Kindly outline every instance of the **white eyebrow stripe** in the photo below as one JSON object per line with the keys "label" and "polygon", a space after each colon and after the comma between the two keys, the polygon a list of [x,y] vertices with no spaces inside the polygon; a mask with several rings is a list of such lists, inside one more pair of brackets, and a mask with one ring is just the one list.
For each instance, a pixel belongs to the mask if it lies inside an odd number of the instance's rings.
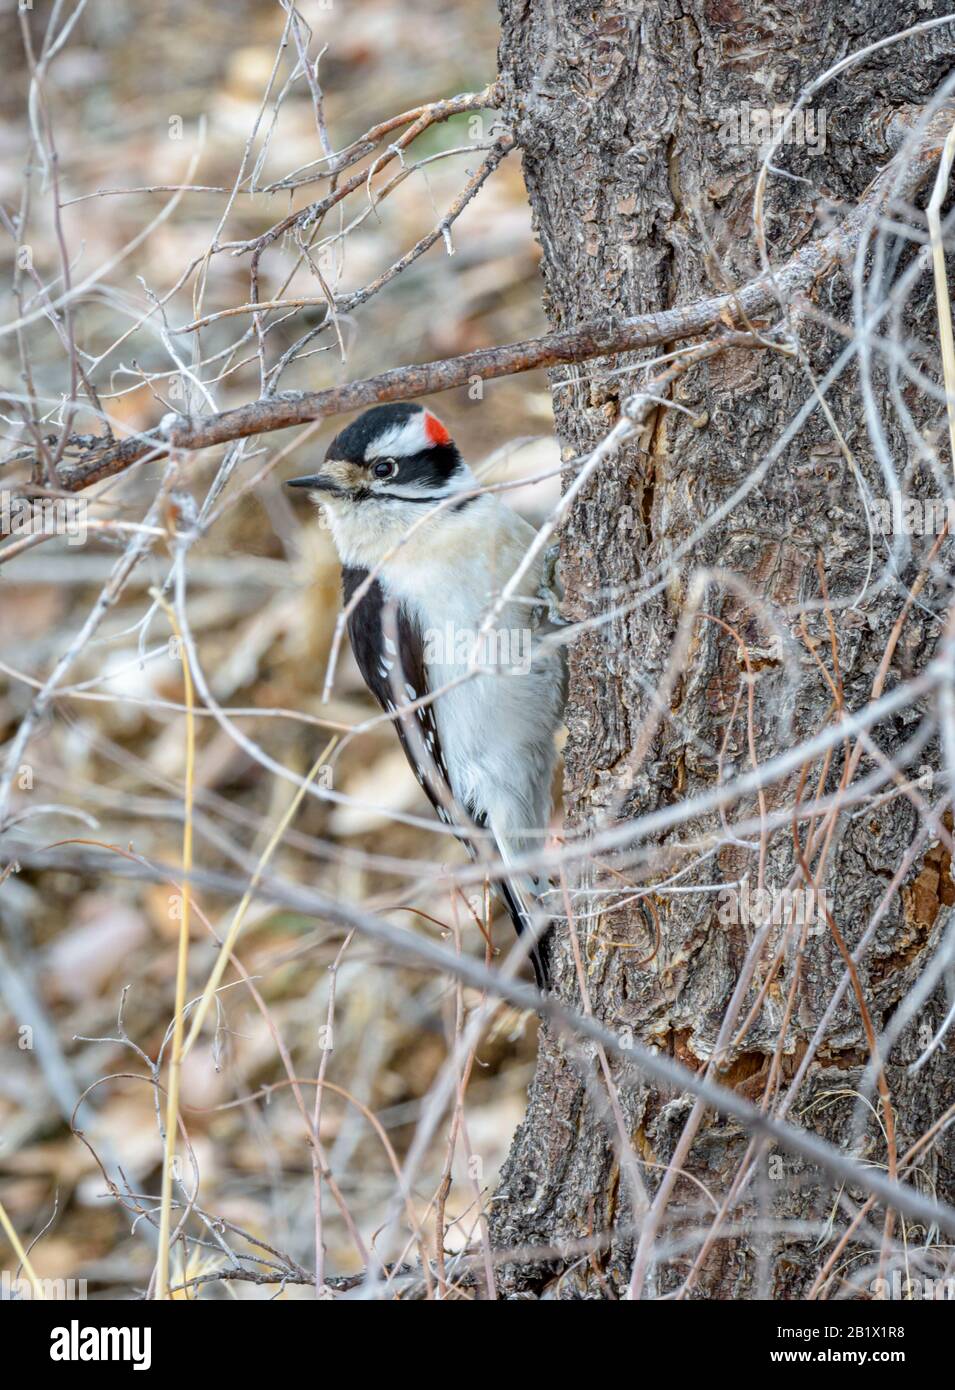
{"label": "white eyebrow stripe", "polygon": [[392,425],[366,448],[365,459],[370,460],[382,457],[394,457],[399,458],[412,456],[429,447],[431,443],[425,431],[425,412],[418,412],[403,423]]}

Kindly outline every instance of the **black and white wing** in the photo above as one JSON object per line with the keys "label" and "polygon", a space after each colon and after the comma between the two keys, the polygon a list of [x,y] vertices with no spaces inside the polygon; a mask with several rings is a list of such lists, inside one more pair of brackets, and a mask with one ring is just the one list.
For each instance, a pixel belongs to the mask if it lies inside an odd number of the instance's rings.
{"label": "black and white wing", "polygon": [[[440,818],[448,824],[454,824],[449,808],[453,798],[448,770],[441,748],[433,702],[402,714],[400,705],[411,704],[430,693],[421,634],[402,606],[397,607],[390,622],[386,621],[386,601],[379,581],[373,580],[349,616],[347,625],[353,652],[364,681],[382,709],[393,715],[398,736],[409,762]],[[350,567],[343,569],[343,590],[346,607],[369,575],[362,569]],[[472,855],[474,847],[462,836]]]}
{"label": "black and white wing", "polygon": [[[398,737],[411,767],[441,820],[453,827],[472,859],[479,860],[477,849],[450,810],[456,803],[447,764],[441,746],[433,703],[402,712],[401,705],[412,704],[431,693],[421,633],[401,604],[387,615],[385,595],[378,581],[373,579],[349,615],[347,625],[355,659],[365,683],[382,708],[393,716]],[[532,919],[518,887],[503,879],[498,887],[518,935],[528,928]],[[368,571],[355,567],[343,568],[343,591],[346,608],[368,578]],[[547,989],[547,970],[540,952],[540,939],[530,953],[539,989]],[[483,810],[469,804],[462,808],[479,829],[488,829]]]}

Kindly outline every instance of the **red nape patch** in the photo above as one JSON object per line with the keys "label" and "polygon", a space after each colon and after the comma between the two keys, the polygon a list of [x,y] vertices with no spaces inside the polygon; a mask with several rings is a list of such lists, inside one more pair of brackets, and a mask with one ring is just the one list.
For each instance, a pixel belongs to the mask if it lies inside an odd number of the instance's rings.
{"label": "red nape patch", "polygon": [[450,436],[447,430],[437,417],[426,411],[424,415],[424,429],[427,437],[432,445],[445,445],[451,442]]}

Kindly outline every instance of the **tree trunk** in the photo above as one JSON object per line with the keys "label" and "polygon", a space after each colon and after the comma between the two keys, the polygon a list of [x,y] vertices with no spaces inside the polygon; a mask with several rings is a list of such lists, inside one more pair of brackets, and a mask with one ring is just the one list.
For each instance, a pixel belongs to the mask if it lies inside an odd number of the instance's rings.
{"label": "tree trunk", "polygon": [[[716,522],[712,516],[756,469],[848,342],[821,319],[853,325],[852,263],[832,267],[809,296],[811,307],[788,321],[800,353],[736,347],[693,366],[666,388],[637,440],[601,464],[573,506],[562,534],[562,578],[571,620],[618,611],[576,638],[572,650],[564,799],[571,830],[623,823],[698,795],[812,736],[868,701],[894,625],[934,538],[917,538],[897,580],[879,584],[887,556],[878,537],[871,575],[869,529],[853,467],[879,498],[887,494],[853,361],[825,394],[843,445],[818,407],[757,484]],[[761,268],[751,213],[761,151],[732,122],[793,101],[813,77],[877,39],[945,12],[942,6],[886,0],[770,6],[746,0],[501,0],[503,109],[524,151],[525,178],[543,254],[544,302],[551,324],[563,328],[612,310],[626,316],[681,304],[745,283]],[[724,1018],[759,927],[712,885],[784,888],[799,871],[792,824],[732,837],[712,813],[572,870],[573,928],[559,927],[558,990],[579,1008],[582,998],[571,938],[576,933],[590,1007],[606,1025],[704,1070],[725,1027],[730,1029],[714,1078],[777,1109],[845,970],[836,933],[855,948],[909,846],[918,850],[859,964],[860,987],[878,1034],[936,953],[955,894],[947,852],[906,795],[841,811],[827,846],[819,835],[808,852],[832,925],[815,904],[807,927],[771,924],[751,982],[725,1025]],[[501,1290],[611,1299],[627,1292],[635,1256],[633,1162],[623,1161],[604,1071],[594,1051],[572,1047],[543,1025],[535,1081],[491,1210],[498,1247],[552,1246],[553,1259],[514,1256]],[[899,42],[850,67],[812,98],[803,144],[786,145],[774,161],[796,178],[769,177],[763,218],[770,258],[776,266],[855,203],[896,149],[895,118],[924,105],[951,71],[955,31],[948,25]],[[803,1298],[846,1224],[831,1180],[786,1154],[770,1151],[692,1277],[692,1296]],[[869,1045],[857,997],[846,988],[787,1116],[876,1166],[889,1164],[885,1109],[863,1107],[862,1137],[852,1131]],[[642,1296],[680,1288],[747,1149],[746,1131],[707,1109],[666,1207]],[[870,375],[885,448],[907,493],[938,494],[930,456],[937,442],[940,473],[952,478],[943,407],[876,354]],[[909,1071],[949,1009],[940,984],[895,1044],[886,1071],[899,1156],[953,1103],[955,1058],[945,1042],[913,1077]],[[645,353],[552,372],[557,429],[568,465],[603,439],[646,376],[626,373]],[[621,1118],[651,1202],[693,1106],[693,1096],[672,1094],[613,1064]],[[767,817],[879,770],[869,751],[850,769],[851,740],[764,789]],[[947,594],[937,575],[930,576],[892,654],[887,689],[923,669],[939,642]],[[915,282],[896,332],[922,344],[921,370],[941,380],[931,267]],[[955,1201],[955,1145],[950,1132],[925,1150],[917,1182]],[[935,706],[932,699],[874,727],[873,740],[895,762]],[[897,280],[915,252],[902,238],[884,247],[882,289]],[[635,883],[659,884],[681,870],[680,891],[635,901]],[[760,805],[752,792],[727,808],[728,821],[759,819]],[[841,1264],[866,1272],[870,1240],[847,1246]],[[758,1233],[752,1224],[757,1216],[813,1226]],[[916,767],[940,767],[935,738],[918,753]],[[709,858],[677,847],[713,833]],[[684,652],[676,648],[679,624],[698,608]],[[804,850],[813,826],[802,817],[797,831]],[[873,1211],[868,1228],[880,1235],[885,1213]],[[693,586],[704,571],[711,573],[699,602]]]}

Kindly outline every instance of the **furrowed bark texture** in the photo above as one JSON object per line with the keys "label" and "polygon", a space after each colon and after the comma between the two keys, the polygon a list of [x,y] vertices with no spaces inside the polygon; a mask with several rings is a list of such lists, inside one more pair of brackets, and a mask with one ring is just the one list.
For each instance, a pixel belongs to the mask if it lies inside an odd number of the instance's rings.
{"label": "furrowed bark texture", "polygon": [[[751,213],[759,149],[722,138],[726,110],[792,104],[802,87],[848,53],[945,10],[889,0],[834,0],[767,6],[754,0],[586,0],[501,0],[504,113],[524,151],[525,178],[543,253],[544,305],[555,330],[611,310],[626,315],[668,308],[743,283],[759,270]],[[832,716],[833,696],[788,607],[820,597],[819,559],[835,608],[839,667],[848,709],[864,704],[907,590],[898,584],[846,606],[865,587],[870,538],[857,487],[832,433],[818,411],[756,489],[671,568],[664,591],[576,641],[572,654],[565,787],[568,820],[576,827],[639,815],[714,786],[724,739],[724,773],[749,766],[744,671],[735,639],[714,621],[698,617],[660,728],[636,777],[628,769],[663,674],[695,570],[719,566],[760,596],[785,634],[775,645],[770,619],[724,580],[710,584],[702,606],[745,639],[756,674],[754,736],[760,761],[821,729]],[[668,393],[691,414],[659,407],[639,441],[602,466],[573,508],[561,543],[567,617],[588,618],[665,559],[745,480],[811,392],[806,362],[819,380],[845,345],[845,337],[802,319],[805,362],[768,351],[731,350],[688,371]],[[506,1266],[501,1292],[607,1299],[625,1292],[633,1262],[632,1189],[615,1153],[615,1127],[598,1058],[586,1048],[574,1054],[545,1027],[528,1107],[492,1205],[492,1235],[500,1247],[556,1245],[604,1236],[599,1253]],[[755,927],[721,924],[714,892],[654,897],[660,947],[635,903],[587,919],[579,893],[576,926],[592,1009],[599,1018],[700,1068],[709,1058]],[[787,146],[776,161],[806,181],[770,179],[764,224],[773,262],[779,265],[858,198],[893,152],[886,134],[897,112],[926,104],[952,69],[955,33],[948,25],[902,42],[847,70],[809,103],[826,118],[825,149]],[[955,895],[946,853],[930,838],[879,928],[859,973],[877,1032],[936,951]],[[918,814],[903,795],[855,819],[842,817],[822,881],[837,925],[852,949],[918,828]],[[803,1297],[833,1242],[814,1251],[815,1237],[727,1235],[713,1245],[693,1291],[695,1297]],[[859,1008],[848,990],[789,1116],[835,1143],[850,1146],[854,1094],[868,1054]],[[941,987],[892,1050],[888,1073],[901,1153],[955,1100],[955,1062],[950,1042],[913,1078],[906,1071],[948,1010]],[[634,379],[620,372],[647,353],[554,370],[557,428],[567,458],[587,453],[610,429]],[[615,1070],[625,1124],[651,1198],[693,1104]],[[785,1089],[845,968],[828,927],[810,932],[775,1094]],[[820,1174],[776,1153],[735,1214],[779,1219],[824,1221],[838,1195]],[[764,1097],[794,970],[793,952],[718,1076],[756,1101]],[[909,491],[939,492],[914,459],[890,393],[895,388],[918,426],[935,431],[948,468],[943,409],[881,361],[873,384],[895,468]],[[696,1181],[678,1181],[660,1237],[669,1243],[646,1289],[661,1295],[681,1285],[697,1247],[678,1242],[707,1225],[713,1212]],[[686,1168],[721,1201],[747,1146],[742,1130],[708,1111]],[[849,448],[877,497],[886,491],[866,426],[854,364],[826,396]],[[928,346],[923,368],[938,381],[937,327],[930,273],[910,293],[899,331]],[[889,686],[926,663],[940,632],[930,612],[914,612],[889,671]],[[758,851],[727,844],[680,883],[756,882]],[[807,298],[831,317],[852,322],[851,264],[822,275]],[[919,1180],[955,1201],[955,1143],[949,1132],[926,1155]],[[783,888],[796,866],[790,828],[768,838],[765,885]],[[891,756],[916,730],[923,710],[878,728],[875,741]],[[873,1164],[887,1164],[886,1138],[871,1114],[856,1152]],[[808,615],[806,632],[835,681],[825,616]],[[558,961],[560,993],[580,1000],[565,929]],[[797,800],[797,777],[766,791],[769,812]],[[621,887],[602,861],[571,887]],[[911,261],[912,248],[896,242],[885,286]],[[946,597],[931,579],[921,595],[927,610],[942,611]],[[717,819],[684,827],[661,844],[719,827]],[[823,785],[834,792],[846,761],[840,751]],[[758,998],[751,986],[731,1034],[734,1038]],[[917,548],[902,580],[911,584],[929,547]],[[781,936],[776,929],[756,974],[761,982]],[[813,796],[823,764],[810,767],[803,799]],[[917,761],[938,766],[937,744],[930,741]],[[755,797],[736,810],[757,814]]]}

